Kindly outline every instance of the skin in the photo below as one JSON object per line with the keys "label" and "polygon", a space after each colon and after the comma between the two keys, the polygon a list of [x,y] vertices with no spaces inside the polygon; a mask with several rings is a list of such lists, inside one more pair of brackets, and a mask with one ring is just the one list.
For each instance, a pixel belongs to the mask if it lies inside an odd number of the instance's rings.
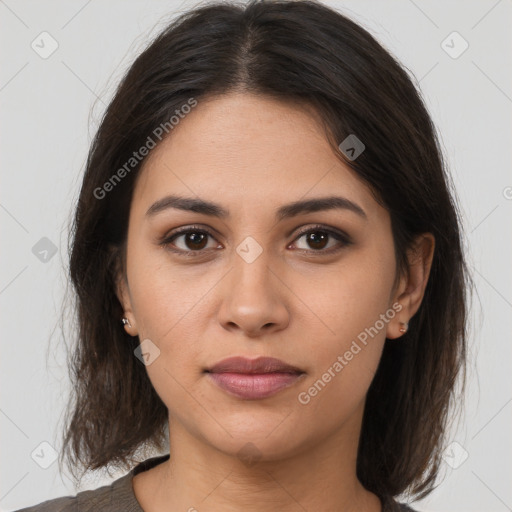
{"label": "skin", "polygon": [[[408,322],[421,305],[435,247],[432,234],[421,235],[409,257],[409,271],[394,288],[395,258],[389,213],[377,203],[366,185],[332,150],[316,117],[305,108],[266,97],[239,92],[201,101],[148,156],[137,180],[130,211],[125,270],[119,275],[117,293],[129,322],[126,331],[156,345],[161,352],[146,368],[152,384],[169,411],[170,460],[134,477],[133,490],[144,511],[299,511],[310,510],[376,512],[382,510],[379,498],[364,488],[356,477],[356,458],[366,395],[380,360],[385,340],[401,337],[400,322]],[[262,400],[244,400],[227,394],[213,383],[202,370],[233,355],[276,357],[303,370],[307,374],[287,389]],[[299,393],[307,390],[348,350],[358,334],[374,324],[395,302],[402,307],[369,342],[307,405],[298,401]],[[343,196],[358,204],[366,213],[366,219],[343,209],[312,212],[276,222],[274,210],[293,201],[333,195]],[[170,208],[148,218],[146,212],[154,202],[171,193],[215,202],[231,212],[226,219]],[[344,231],[353,243],[346,245],[331,236],[316,245],[298,232],[318,224]],[[166,247],[159,242],[179,227],[196,225],[212,234],[201,244],[183,234]],[[235,250],[249,236],[256,240],[263,252],[249,264]],[[249,442],[257,448],[259,459],[251,465],[237,453]],[[201,256],[178,256],[169,247],[186,251],[201,250]],[[339,251],[326,254],[328,249],[337,247]]]}

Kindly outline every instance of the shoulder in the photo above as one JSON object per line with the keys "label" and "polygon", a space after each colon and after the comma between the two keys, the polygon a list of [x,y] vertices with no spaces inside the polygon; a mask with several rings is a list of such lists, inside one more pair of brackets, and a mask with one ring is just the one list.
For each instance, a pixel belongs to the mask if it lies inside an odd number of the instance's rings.
{"label": "shoulder", "polygon": [[170,454],[163,455],[152,457],[141,462],[128,473],[111,483],[93,490],[80,491],[76,496],[65,496],[52,499],[43,502],[26,508],[16,510],[15,512],[96,512],[100,511],[107,512],[143,512],[134,494],[132,484],[133,476],[141,472],[149,469],[169,459]]}
{"label": "shoulder", "polygon": [[77,511],[76,497],[70,496],[62,497],[48,500],[36,505],[14,511],[15,512],[68,512]]}
{"label": "shoulder", "polygon": [[126,480],[126,475],[109,485],[106,485],[93,490],[80,491],[76,496],[65,496],[51,499],[29,507],[18,510],[14,512],[92,512],[100,510],[111,510],[110,505],[115,501],[115,490],[121,487],[118,485]]}

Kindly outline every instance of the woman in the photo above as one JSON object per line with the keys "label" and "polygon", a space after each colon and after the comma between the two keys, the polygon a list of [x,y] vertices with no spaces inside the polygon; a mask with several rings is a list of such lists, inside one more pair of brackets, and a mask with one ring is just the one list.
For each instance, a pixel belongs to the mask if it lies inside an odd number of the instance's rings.
{"label": "woman", "polygon": [[[194,511],[413,511],[396,497],[407,494],[410,501],[427,496],[436,482],[457,376],[464,378],[466,347],[466,271],[457,210],[434,127],[419,94],[401,65],[364,29],[329,7],[309,0],[209,4],[187,12],[166,28],[132,64],[110,104],[91,147],[76,213],[69,273],[77,294],[78,340],[71,364],[75,394],[69,408],[63,451],[72,472],[137,466],[109,486],[43,502],[24,511],[71,510]],[[151,447],[169,454],[149,457],[137,463],[136,451]]]}

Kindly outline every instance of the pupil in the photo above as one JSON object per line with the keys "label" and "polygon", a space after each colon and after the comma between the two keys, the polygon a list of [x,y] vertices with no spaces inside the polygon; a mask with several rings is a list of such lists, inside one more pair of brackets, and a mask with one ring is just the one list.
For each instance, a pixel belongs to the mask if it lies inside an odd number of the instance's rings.
{"label": "pupil", "polygon": [[[206,240],[206,238],[205,234],[199,233],[190,233],[186,236],[188,237],[187,244],[189,240],[190,242],[191,240],[192,245],[196,244],[200,244],[199,245]],[[203,243],[202,246],[198,247],[194,247],[195,249],[199,248],[199,249],[203,248],[205,244]]]}
{"label": "pupil", "polygon": [[[311,233],[308,236],[308,243],[312,244],[313,248],[324,248],[322,247],[326,244],[322,244],[324,243],[328,235],[326,233],[318,232],[319,233],[321,233],[320,236],[317,236],[317,233]],[[315,246],[319,243],[320,247]]]}

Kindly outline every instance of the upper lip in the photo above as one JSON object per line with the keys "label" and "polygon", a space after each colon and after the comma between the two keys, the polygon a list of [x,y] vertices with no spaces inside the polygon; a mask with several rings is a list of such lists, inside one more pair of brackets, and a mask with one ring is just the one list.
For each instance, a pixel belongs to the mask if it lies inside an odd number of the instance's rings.
{"label": "upper lip", "polygon": [[304,373],[301,369],[286,363],[278,359],[270,357],[259,357],[255,359],[250,359],[243,357],[231,357],[222,360],[206,370],[207,372],[214,373],[221,373],[226,372],[250,374],[273,373]]}

